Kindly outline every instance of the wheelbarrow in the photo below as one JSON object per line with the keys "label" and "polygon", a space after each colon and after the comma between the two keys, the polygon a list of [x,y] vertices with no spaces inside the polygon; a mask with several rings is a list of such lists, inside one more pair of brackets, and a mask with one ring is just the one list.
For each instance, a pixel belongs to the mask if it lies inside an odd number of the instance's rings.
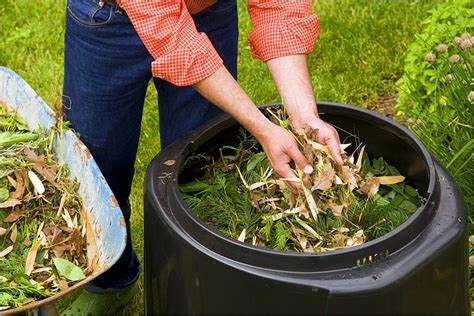
{"label": "wheelbarrow", "polygon": [[[125,248],[127,236],[125,222],[120,208],[116,199],[88,149],[71,130],[67,130],[56,136],[53,147],[59,161],[69,168],[71,178],[77,180],[79,184],[78,192],[81,197],[86,216],[87,236],[87,256],[89,264],[93,269],[91,274],[85,279],[51,297],[32,302],[22,307],[0,311],[0,315],[8,315],[26,312],[36,314],[40,307],[46,306],[61,297],[88,283],[101,274],[108,270],[120,257]],[[45,130],[51,130],[57,119],[54,112],[20,76],[8,68],[0,67],[0,106],[5,106],[9,109],[16,111],[19,116],[25,120],[32,131]]]}

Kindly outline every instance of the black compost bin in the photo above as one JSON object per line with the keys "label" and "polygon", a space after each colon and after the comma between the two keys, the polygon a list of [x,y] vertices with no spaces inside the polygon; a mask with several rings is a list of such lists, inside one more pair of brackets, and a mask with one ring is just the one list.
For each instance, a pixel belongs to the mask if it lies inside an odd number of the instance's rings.
{"label": "black compost bin", "polygon": [[[319,103],[319,110],[323,119],[350,133],[356,133],[365,144],[367,152],[373,157],[382,156],[401,171],[426,199],[425,205],[421,207],[402,225],[387,235],[359,246],[330,252],[313,254],[270,250],[252,246],[227,237],[201,222],[191,212],[181,198],[178,183],[191,180],[197,173],[197,166],[185,166],[185,160],[193,152],[215,153],[222,145],[236,142],[238,125],[233,119],[223,116],[211,122],[164,150],[152,161],[146,177],[145,198],[145,258],[146,314],[171,313],[200,314],[375,314],[469,314],[466,214],[466,208],[461,194],[452,177],[429,154],[421,143],[406,128],[378,114],[356,107],[330,103]],[[341,139],[348,137],[341,131]]]}

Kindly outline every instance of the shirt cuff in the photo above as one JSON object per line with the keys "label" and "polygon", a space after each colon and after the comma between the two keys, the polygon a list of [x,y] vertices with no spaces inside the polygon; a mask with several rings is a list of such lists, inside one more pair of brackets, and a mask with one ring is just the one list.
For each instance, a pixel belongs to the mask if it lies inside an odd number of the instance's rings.
{"label": "shirt cuff", "polygon": [[157,57],[152,63],[152,75],[163,79],[172,83],[177,86],[189,86],[201,81],[214,73],[223,65],[223,61],[208,38],[204,33],[196,33],[195,38],[190,40],[190,45],[184,47],[180,47],[168,54]]}
{"label": "shirt cuff", "polygon": [[319,33],[319,19],[316,15],[311,14],[304,16],[299,16],[276,19],[271,19],[272,22],[255,23],[254,30],[250,33],[248,38],[251,51],[253,57],[260,59],[265,62],[271,59],[284,56],[300,54],[309,54],[313,49],[314,43]]}

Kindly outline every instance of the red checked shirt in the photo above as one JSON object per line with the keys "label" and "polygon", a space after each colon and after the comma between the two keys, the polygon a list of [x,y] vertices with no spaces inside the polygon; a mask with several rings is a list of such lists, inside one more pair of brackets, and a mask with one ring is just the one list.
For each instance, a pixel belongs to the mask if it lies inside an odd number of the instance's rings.
{"label": "red checked shirt", "polygon": [[[213,74],[223,63],[206,34],[197,31],[191,15],[201,11],[216,2],[216,0],[121,0],[120,4],[127,13],[133,25],[149,52],[154,58],[152,65],[152,76],[164,79],[178,86],[186,86],[195,84]],[[316,38],[319,32],[319,21],[317,16],[312,14],[312,0],[248,0],[248,9],[253,26],[253,31],[247,36],[253,57],[266,61],[278,57],[297,54],[306,54],[311,52]]]}

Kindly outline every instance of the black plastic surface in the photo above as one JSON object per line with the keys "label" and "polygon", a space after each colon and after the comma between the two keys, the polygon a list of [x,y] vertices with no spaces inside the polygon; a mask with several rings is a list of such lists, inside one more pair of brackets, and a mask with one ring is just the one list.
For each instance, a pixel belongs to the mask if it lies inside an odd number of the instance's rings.
{"label": "black plastic surface", "polygon": [[[304,313],[317,314],[340,313],[374,313],[411,314],[415,313],[468,314],[466,208],[459,190],[450,175],[434,161],[423,146],[407,129],[391,120],[369,111],[355,107],[330,103],[318,103],[322,118],[341,128],[341,140],[355,133],[367,145],[366,149],[372,157],[382,156],[397,167],[428,200],[408,221],[389,234],[359,246],[332,252],[314,254],[276,251],[251,246],[226,237],[199,221],[189,210],[180,196],[178,182],[193,177],[197,171],[183,167],[186,157],[193,152],[203,150],[209,153],[223,145],[236,141],[236,121],[226,116],[222,116],[162,151],[152,162],[148,170],[145,187],[145,265],[147,300],[147,313],[157,312],[198,314],[203,313]],[[163,162],[170,159],[176,160],[175,166],[166,166]]]}

